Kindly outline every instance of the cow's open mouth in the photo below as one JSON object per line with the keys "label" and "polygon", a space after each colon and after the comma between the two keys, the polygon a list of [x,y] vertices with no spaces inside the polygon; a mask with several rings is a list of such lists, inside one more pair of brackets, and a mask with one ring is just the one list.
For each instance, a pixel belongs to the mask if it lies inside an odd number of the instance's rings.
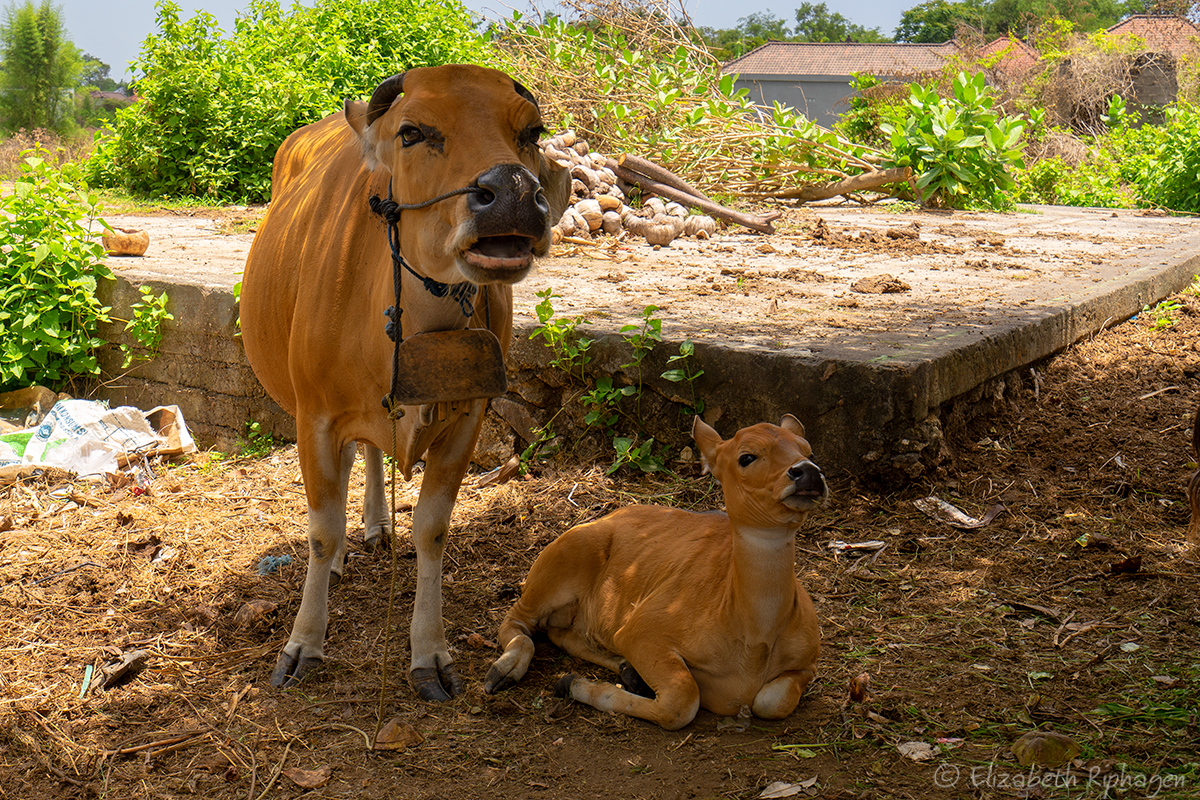
{"label": "cow's open mouth", "polygon": [[465,260],[474,267],[490,270],[503,270],[527,267],[533,259],[533,241],[530,237],[515,235],[481,237],[465,254]]}

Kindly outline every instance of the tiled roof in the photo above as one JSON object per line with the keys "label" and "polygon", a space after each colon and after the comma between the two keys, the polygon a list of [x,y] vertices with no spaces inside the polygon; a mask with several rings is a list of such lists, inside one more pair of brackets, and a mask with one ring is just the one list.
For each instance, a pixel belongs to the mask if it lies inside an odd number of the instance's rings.
{"label": "tiled roof", "polygon": [[1007,73],[1021,73],[1035,66],[1038,62],[1038,55],[1028,44],[1014,37],[1000,37],[986,44],[979,52],[980,56],[990,56],[1000,53],[1004,53],[996,66],[1001,71]]}
{"label": "tiled roof", "polygon": [[906,75],[940,70],[945,57],[956,51],[953,41],[940,44],[877,43],[827,43],[769,42],[724,65],[724,72],[748,75],[849,75],[854,72],[865,72],[877,75]]}
{"label": "tiled roof", "polygon": [[1130,34],[1145,40],[1150,50],[1165,51],[1175,55],[1188,51],[1196,46],[1196,39],[1200,37],[1200,29],[1186,18],[1175,16],[1136,14],[1109,28],[1107,33],[1118,35]]}

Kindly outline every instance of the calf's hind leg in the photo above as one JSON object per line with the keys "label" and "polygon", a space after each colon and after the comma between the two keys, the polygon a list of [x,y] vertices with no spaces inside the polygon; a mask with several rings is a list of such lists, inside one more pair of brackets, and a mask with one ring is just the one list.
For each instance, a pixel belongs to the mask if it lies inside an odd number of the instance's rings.
{"label": "calf's hind leg", "polygon": [[585,703],[603,711],[620,713],[651,721],[668,730],[677,730],[694,720],[700,704],[699,688],[682,658],[675,653],[660,655],[649,669],[644,664],[638,671],[657,695],[652,699],[626,690],[613,684],[596,682],[572,675],[563,676],[556,687],[556,694]]}

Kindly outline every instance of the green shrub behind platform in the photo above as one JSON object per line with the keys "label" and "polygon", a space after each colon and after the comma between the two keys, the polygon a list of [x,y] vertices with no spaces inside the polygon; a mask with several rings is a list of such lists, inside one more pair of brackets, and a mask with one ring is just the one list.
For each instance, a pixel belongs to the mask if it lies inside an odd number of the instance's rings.
{"label": "green shrub behind platform", "polygon": [[370,0],[348,3],[337,0],[318,0],[312,8],[298,5],[285,12],[277,0],[252,0],[228,37],[224,37],[213,15],[203,12],[183,21],[179,5],[171,0],[157,2],[157,32],[146,38],[134,70],[145,75],[134,84],[140,101],[119,113],[113,128],[103,134],[86,170],[93,185],[120,188],[143,196],[198,197],[213,201],[263,202],[269,198],[272,159],[279,145],[293,130],[341,108],[344,99],[367,97],[384,77],[413,67],[480,60],[482,46],[468,11],[456,0]]}

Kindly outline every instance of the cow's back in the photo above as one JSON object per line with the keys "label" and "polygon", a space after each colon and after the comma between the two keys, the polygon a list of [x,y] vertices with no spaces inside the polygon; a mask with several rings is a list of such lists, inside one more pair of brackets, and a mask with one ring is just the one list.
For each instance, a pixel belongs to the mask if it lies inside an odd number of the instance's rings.
{"label": "cow's back", "polygon": [[[327,275],[347,263],[346,233],[361,225],[368,212],[363,192],[370,175],[362,164],[358,142],[340,112],[293,132],[280,147],[273,164],[272,202],[260,225],[247,259],[240,301],[243,341],[249,362],[268,393],[291,414],[296,414],[296,379],[291,362],[293,346],[306,346],[294,338],[312,330],[306,319],[321,312],[312,295],[322,298],[335,289]],[[325,326],[322,336],[335,337],[337,332]],[[300,314],[302,325],[293,325]]]}

